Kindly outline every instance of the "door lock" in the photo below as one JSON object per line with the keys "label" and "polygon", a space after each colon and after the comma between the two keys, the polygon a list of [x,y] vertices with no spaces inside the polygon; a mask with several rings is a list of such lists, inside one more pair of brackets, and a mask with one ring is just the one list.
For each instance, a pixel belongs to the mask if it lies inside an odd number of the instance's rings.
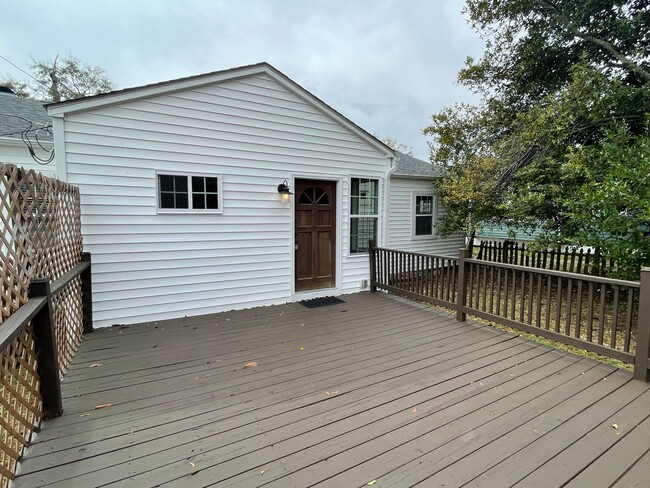
{"label": "door lock", "polygon": [[298,251],[298,245],[296,242],[294,246],[295,251]]}

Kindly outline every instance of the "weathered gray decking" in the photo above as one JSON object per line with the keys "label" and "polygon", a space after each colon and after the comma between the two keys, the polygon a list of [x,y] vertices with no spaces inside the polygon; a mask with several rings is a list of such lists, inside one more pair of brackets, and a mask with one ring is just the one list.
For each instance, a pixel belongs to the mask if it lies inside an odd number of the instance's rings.
{"label": "weathered gray decking", "polygon": [[[24,459],[15,487],[158,486],[314,486],[412,486],[553,487],[650,486],[650,389],[627,372],[469,323],[457,323],[451,315],[380,293],[344,296],[345,304],[309,310],[298,304],[264,308],[120,329],[100,330],[86,337],[63,383],[65,416],[47,422]],[[248,361],[257,361],[258,367],[243,369]],[[111,403],[109,407],[95,410],[95,405]]]}

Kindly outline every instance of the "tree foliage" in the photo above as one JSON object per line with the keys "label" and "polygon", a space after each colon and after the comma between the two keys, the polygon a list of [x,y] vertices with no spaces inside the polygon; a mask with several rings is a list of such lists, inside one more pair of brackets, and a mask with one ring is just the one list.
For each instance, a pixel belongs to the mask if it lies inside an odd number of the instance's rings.
{"label": "tree foliage", "polygon": [[108,92],[115,88],[113,83],[102,68],[84,63],[74,56],[70,55],[63,58],[57,57],[53,60],[37,60],[33,59],[30,67],[32,78],[26,81],[21,81],[10,78],[0,80],[0,84],[7,86],[12,89],[17,96],[37,99],[50,102],[56,102]]}
{"label": "tree foliage", "polygon": [[[431,161],[450,166],[449,175],[438,188],[450,210],[439,226],[444,235],[461,229],[470,235],[484,222],[524,227],[542,226],[542,239],[597,246],[605,255],[626,263],[621,273],[628,276],[642,264],[648,264],[647,239],[647,213],[639,212],[633,203],[648,197],[644,185],[613,184],[624,175],[642,173],[648,161],[638,156],[647,145],[648,115],[650,104],[650,3],[639,0],[467,0],[465,9],[473,26],[486,38],[486,50],[481,60],[468,59],[458,80],[482,96],[478,106],[456,105],[435,114],[424,132],[431,136]],[[604,203],[600,212],[593,211],[598,202]],[[605,198],[604,189],[613,193]]]}

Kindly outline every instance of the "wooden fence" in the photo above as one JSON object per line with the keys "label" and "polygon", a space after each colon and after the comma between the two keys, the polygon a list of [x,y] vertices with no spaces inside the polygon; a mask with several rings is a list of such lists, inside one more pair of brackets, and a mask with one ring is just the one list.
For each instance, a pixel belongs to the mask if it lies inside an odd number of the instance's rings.
{"label": "wooden fence", "polygon": [[515,241],[485,241],[481,240],[474,252],[476,258],[488,261],[547,269],[559,271],[563,271],[600,276],[605,276],[608,269],[613,269],[617,265],[613,260],[605,258],[597,252],[593,252],[589,249],[585,250],[581,248],[564,248],[560,246],[556,248],[540,250],[531,248],[524,243],[519,243]]}
{"label": "wooden fence", "polygon": [[634,365],[634,378],[648,381],[648,357],[650,353],[650,269],[642,269],[640,282],[619,280],[568,272],[493,262],[470,258],[468,250],[462,249],[457,258],[414,253],[375,247],[373,242],[370,251],[371,291],[379,289],[442,306],[455,310],[459,321],[464,321],[467,314],[590,351]]}
{"label": "wooden fence", "polygon": [[2,227],[0,238],[0,253],[3,259],[0,324],[0,486],[5,486],[14,476],[16,465],[33,432],[39,426],[41,419],[58,416],[62,412],[60,378],[67,368],[84,332],[92,331],[90,256],[82,253],[79,192],[75,186],[11,165],[0,164],[0,219]]}

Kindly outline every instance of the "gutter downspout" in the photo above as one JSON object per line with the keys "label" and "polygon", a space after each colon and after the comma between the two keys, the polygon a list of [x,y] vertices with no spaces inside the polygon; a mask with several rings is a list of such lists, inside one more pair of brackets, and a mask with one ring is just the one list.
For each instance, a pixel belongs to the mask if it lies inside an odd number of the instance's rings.
{"label": "gutter downspout", "polygon": [[396,170],[396,155],[388,155],[389,163],[390,167],[386,172],[384,176],[384,197],[382,217],[383,223],[381,239],[378,246],[387,247],[389,246],[388,238],[389,236],[389,220],[390,186],[391,176]]}

